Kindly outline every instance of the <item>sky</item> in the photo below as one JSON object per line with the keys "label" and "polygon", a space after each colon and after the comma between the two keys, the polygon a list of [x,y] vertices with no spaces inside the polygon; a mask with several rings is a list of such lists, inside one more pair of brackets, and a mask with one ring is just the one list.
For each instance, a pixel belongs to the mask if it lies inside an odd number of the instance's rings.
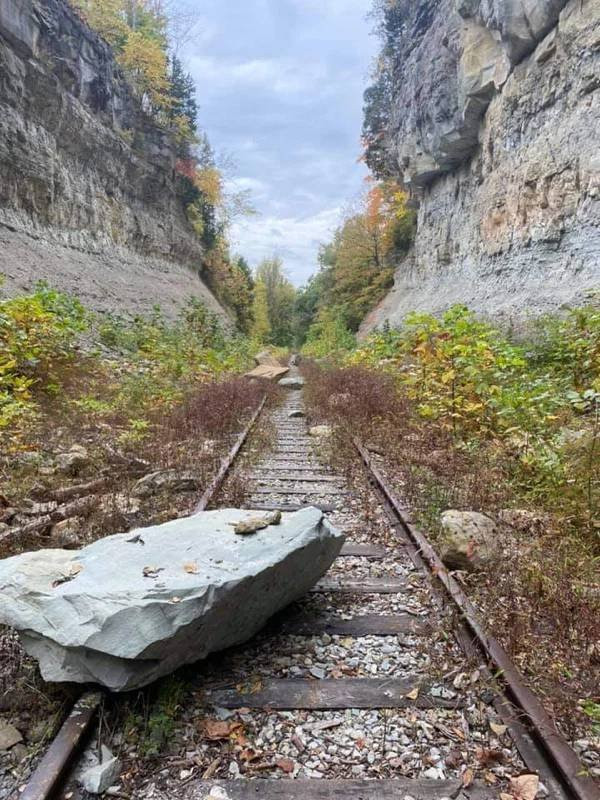
{"label": "sky", "polygon": [[199,121],[217,152],[229,154],[235,163],[232,180],[238,189],[250,189],[252,202],[259,214],[235,224],[231,235],[234,252],[244,255],[253,267],[262,259],[277,255],[282,258],[289,278],[300,286],[317,270],[318,243],[329,241],[345,207],[358,195],[364,184],[366,169],[359,161],[362,118],[362,96],[377,47],[367,15],[373,0],[181,0],[182,4],[197,12],[197,22],[181,56],[195,80],[200,108]]}

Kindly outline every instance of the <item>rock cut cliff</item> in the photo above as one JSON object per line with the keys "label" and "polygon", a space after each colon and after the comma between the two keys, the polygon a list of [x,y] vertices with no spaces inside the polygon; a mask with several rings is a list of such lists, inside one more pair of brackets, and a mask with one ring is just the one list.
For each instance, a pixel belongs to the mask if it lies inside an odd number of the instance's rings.
{"label": "rock cut cliff", "polygon": [[599,0],[423,0],[417,3],[400,0],[405,6],[404,26],[397,42],[392,105],[382,138],[387,168],[405,183],[418,210],[418,230],[413,250],[397,270],[394,289],[364,323],[365,331],[387,320],[396,325],[410,310],[419,309],[438,313],[454,303],[464,303],[485,314],[512,320],[582,302],[600,286],[600,8]]}
{"label": "rock cut cliff", "polygon": [[182,180],[175,172],[175,146],[167,133],[146,116],[117,66],[111,48],[81,21],[65,0],[0,0],[0,273],[5,274],[8,293],[28,289],[40,278],[76,294],[97,310],[143,311],[159,303],[170,316],[191,294],[201,298],[225,320],[225,312],[196,274],[204,253],[185,215]]}

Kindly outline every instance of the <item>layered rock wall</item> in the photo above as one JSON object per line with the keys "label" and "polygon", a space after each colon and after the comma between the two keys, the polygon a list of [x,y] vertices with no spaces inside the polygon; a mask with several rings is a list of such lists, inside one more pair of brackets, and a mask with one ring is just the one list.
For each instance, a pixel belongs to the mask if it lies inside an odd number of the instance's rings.
{"label": "layered rock wall", "polygon": [[142,311],[159,302],[171,314],[190,295],[200,296],[222,316],[223,310],[194,272],[202,264],[202,249],[186,217],[182,199],[183,185],[175,170],[175,149],[169,135],[146,115],[130,91],[107,44],[84,25],[65,0],[0,0],[0,272],[6,276],[5,289],[12,293],[31,287],[39,278],[76,293],[95,308]]}
{"label": "layered rock wall", "polygon": [[363,325],[364,331],[387,320],[396,325],[412,309],[440,312],[454,303],[464,303],[487,315],[517,321],[525,316],[583,302],[600,284],[600,1],[591,0],[425,0],[419,4],[420,16],[409,18],[400,44],[392,120],[384,136],[388,162],[409,189],[418,209],[418,231],[413,251],[398,268],[394,289]]}

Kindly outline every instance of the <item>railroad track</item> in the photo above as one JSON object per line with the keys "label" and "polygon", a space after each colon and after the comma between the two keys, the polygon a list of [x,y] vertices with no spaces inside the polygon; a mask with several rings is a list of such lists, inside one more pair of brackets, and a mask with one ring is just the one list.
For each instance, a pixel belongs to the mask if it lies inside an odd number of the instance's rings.
{"label": "railroad track", "polygon": [[[266,631],[243,647],[210,659],[193,681],[199,706],[194,712],[242,721],[247,756],[242,771],[233,750],[228,758],[209,748],[184,773],[166,775],[160,786],[151,781],[137,787],[133,796],[185,800],[284,800],[413,800],[497,798],[509,791],[503,776],[536,773],[542,785],[538,796],[569,800],[600,800],[600,791],[547,715],[499,644],[485,634],[476,612],[370,460],[369,453],[356,441],[366,478],[360,491],[320,461],[303,415],[302,390],[288,390],[286,399],[270,416],[278,437],[273,449],[243,472],[249,488],[247,508],[292,511],[307,505],[318,505],[334,524],[347,531],[347,541],[337,562],[306,599],[281,614]],[[44,800],[56,794],[87,732],[91,729],[100,698],[94,695],[83,695],[21,795],[24,800]],[[199,503],[198,511],[208,507],[233,468],[264,405],[263,401]]]}

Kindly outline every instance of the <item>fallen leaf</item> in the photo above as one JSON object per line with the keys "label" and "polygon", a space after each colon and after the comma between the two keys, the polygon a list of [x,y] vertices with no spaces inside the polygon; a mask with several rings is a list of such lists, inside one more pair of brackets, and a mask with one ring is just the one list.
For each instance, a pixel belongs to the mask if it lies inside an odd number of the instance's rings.
{"label": "fallen leaf", "polygon": [[534,800],[537,794],[539,787],[539,776],[535,774],[527,774],[512,778],[509,780],[510,791],[517,800]]}
{"label": "fallen leaf", "polygon": [[484,780],[490,785],[497,783],[497,777],[493,772],[487,771],[484,774]]}
{"label": "fallen leaf", "polygon": [[471,768],[467,768],[462,775],[462,784],[465,789],[471,786],[474,780],[474,773]]}
{"label": "fallen leaf", "polygon": [[497,750],[485,748],[477,748],[476,753],[477,758],[483,767],[488,765],[502,763],[504,760],[504,755],[501,750]]}
{"label": "fallen leaf", "polygon": [[256,675],[250,677],[248,683],[244,684],[239,684],[235,687],[240,694],[255,694],[261,691],[263,687],[263,683],[261,677]]}
{"label": "fallen leaf", "polygon": [[67,569],[66,573],[52,583],[52,587],[55,588],[65,583],[73,580],[83,569],[83,565],[77,562],[72,562]]}
{"label": "fallen leaf", "polygon": [[184,564],[184,571],[189,574],[198,574],[198,567],[197,563],[193,562],[189,562]]}
{"label": "fallen leaf", "polygon": [[206,737],[210,740],[217,741],[229,739],[232,733],[242,728],[242,724],[240,722],[223,720],[204,720],[203,726]]}
{"label": "fallen leaf", "polygon": [[413,700],[417,700],[417,699],[419,695],[419,687],[415,687],[415,688],[408,693],[407,693],[406,697],[409,699]]}
{"label": "fallen leaf", "polygon": [[291,759],[286,758],[282,758],[275,761],[275,765],[284,772],[288,774],[292,774],[295,768],[295,762]]}
{"label": "fallen leaf", "polygon": [[507,730],[507,726],[491,722],[490,723],[490,728],[497,736],[501,736],[505,734]]}
{"label": "fallen leaf", "polygon": [[151,578],[157,577],[160,572],[164,571],[164,568],[158,568],[154,566],[145,566],[142,571],[143,576]]}

